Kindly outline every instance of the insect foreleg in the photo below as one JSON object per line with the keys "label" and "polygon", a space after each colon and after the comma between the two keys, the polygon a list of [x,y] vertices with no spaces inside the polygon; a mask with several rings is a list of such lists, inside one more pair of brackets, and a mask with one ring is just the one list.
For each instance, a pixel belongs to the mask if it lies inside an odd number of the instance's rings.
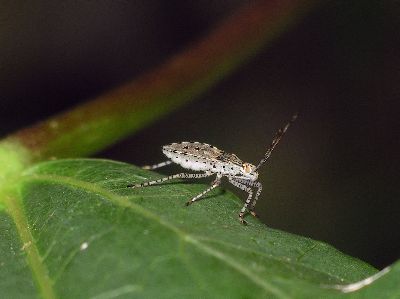
{"label": "insect foreleg", "polygon": [[[229,178],[229,182],[233,184],[235,186],[248,193],[248,197],[246,200],[244,205],[241,210],[239,214],[239,219],[242,224],[247,224],[247,223],[243,218],[248,206],[250,203],[252,199],[253,193],[253,189],[252,191],[251,187],[245,185],[242,180],[240,181],[233,178]],[[248,182],[246,181],[245,181],[246,183]]]}
{"label": "insect foreleg", "polygon": [[142,169],[151,170],[157,169],[171,164],[173,162],[170,160],[169,160],[156,164],[152,165],[148,165],[142,166]]}
{"label": "insect foreleg", "polygon": [[217,175],[216,179],[211,183],[211,186],[199,194],[194,197],[186,203],[187,206],[191,204],[202,197],[203,196],[207,193],[209,192],[220,185],[222,176],[218,175]]}
{"label": "insect foreleg", "polygon": [[205,172],[207,173],[200,173],[196,174],[190,173],[181,173],[173,175],[168,176],[166,177],[151,181],[149,181],[139,184],[132,184],[127,186],[127,187],[134,188],[146,187],[152,185],[158,184],[174,179],[187,179],[204,178],[209,176],[213,173],[209,173]]}
{"label": "insect foreleg", "polygon": [[257,215],[254,210],[255,206],[260,195],[262,191],[262,186],[261,182],[255,181],[251,181],[239,179],[235,180],[247,186],[257,188],[257,191],[253,199],[250,204],[248,209],[251,214],[256,217],[257,217]]}
{"label": "insect foreleg", "polygon": [[256,217],[257,217],[257,215],[254,210],[255,206],[260,195],[262,191],[262,184],[259,182],[253,182],[255,187],[257,188],[257,191],[253,201],[250,206],[249,210],[252,215]]}

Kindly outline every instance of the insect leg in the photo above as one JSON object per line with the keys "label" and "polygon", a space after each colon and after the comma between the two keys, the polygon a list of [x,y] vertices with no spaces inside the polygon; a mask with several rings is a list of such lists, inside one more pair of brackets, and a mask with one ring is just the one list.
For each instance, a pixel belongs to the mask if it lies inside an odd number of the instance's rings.
{"label": "insect leg", "polygon": [[145,187],[152,185],[158,184],[174,179],[187,179],[202,178],[207,177],[212,175],[212,173],[206,173],[199,173],[195,174],[189,173],[181,173],[173,175],[168,176],[163,178],[138,184],[131,184],[126,187],[132,188],[136,188]]}
{"label": "insect leg", "polygon": [[257,192],[256,192],[255,196],[251,202],[249,209],[248,209],[251,214],[255,217],[258,217],[254,210],[256,203],[262,191],[262,186],[261,182],[255,181],[251,181],[239,179],[236,180],[247,186],[253,187],[257,188]]}
{"label": "insect leg", "polygon": [[203,196],[207,193],[209,192],[220,185],[221,181],[221,176],[219,175],[217,175],[216,179],[212,182],[211,186],[199,194],[197,195],[187,202],[186,203],[187,206],[191,204]]}
{"label": "insect leg", "polygon": [[168,160],[157,164],[152,165],[148,165],[142,166],[142,169],[151,170],[157,169],[168,165],[172,163],[172,161]]}
{"label": "insect leg", "polygon": [[247,223],[243,218],[249,204],[250,204],[253,194],[253,190],[248,186],[247,186],[240,181],[236,180],[232,178],[229,178],[229,182],[233,184],[235,186],[248,193],[248,197],[246,200],[244,205],[241,210],[239,214],[239,219],[242,224],[247,224]]}
{"label": "insect leg", "polygon": [[257,191],[255,196],[250,206],[249,210],[251,214],[255,217],[258,217],[255,211],[254,210],[255,206],[257,202],[258,198],[260,195],[262,191],[262,184],[259,182],[252,182],[255,188],[256,186],[257,190]]}

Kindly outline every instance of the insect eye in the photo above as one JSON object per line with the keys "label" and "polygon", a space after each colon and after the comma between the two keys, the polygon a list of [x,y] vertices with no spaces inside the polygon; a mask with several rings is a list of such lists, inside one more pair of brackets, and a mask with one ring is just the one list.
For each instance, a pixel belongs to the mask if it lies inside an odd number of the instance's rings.
{"label": "insect eye", "polygon": [[245,173],[250,173],[251,172],[251,168],[249,164],[245,163],[244,162],[243,166],[242,166]]}

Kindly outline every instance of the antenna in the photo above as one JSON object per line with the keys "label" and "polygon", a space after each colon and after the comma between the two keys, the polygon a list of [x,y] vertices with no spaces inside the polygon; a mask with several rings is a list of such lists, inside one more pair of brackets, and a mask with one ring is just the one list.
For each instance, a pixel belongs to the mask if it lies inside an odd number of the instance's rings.
{"label": "antenna", "polygon": [[266,152],[263,159],[261,160],[257,166],[254,171],[256,171],[268,160],[271,155],[271,154],[275,147],[279,142],[289,127],[297,118],[298,114],[296,112],[292,117],[290,121],[282,128],[278,130],[278,131],[274,137],[270,146]]}

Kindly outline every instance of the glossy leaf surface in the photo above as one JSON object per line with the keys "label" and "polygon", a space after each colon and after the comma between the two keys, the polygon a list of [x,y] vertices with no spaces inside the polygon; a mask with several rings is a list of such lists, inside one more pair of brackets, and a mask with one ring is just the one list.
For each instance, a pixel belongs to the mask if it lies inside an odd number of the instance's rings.
{"label": "glossy leaf surface", "polygon": [[377,273],[371,266],[346,255],[323,243],[269,228],[252,217],[246,217],[250,225],[242,226],[237,217],[243,202],[230,192],[217,189],[204,199],[188,207],[184,203],[207,186],[200,184],[174,183],[139,189],[128,189],[125,185],[160,176],[127,164],[104,160],[76,159],[41,163],[27,170],[10,185],[10,189],[2,192],[2,208],[0,214],[0,292],[8,298],[236,298],[320,298],[324,297],[375,298],[376,292],[393,297],[397,290],[399,266],[395,266],[387,273],[368,286],[346,293],[338,289],[340,285],[350,284]]}

